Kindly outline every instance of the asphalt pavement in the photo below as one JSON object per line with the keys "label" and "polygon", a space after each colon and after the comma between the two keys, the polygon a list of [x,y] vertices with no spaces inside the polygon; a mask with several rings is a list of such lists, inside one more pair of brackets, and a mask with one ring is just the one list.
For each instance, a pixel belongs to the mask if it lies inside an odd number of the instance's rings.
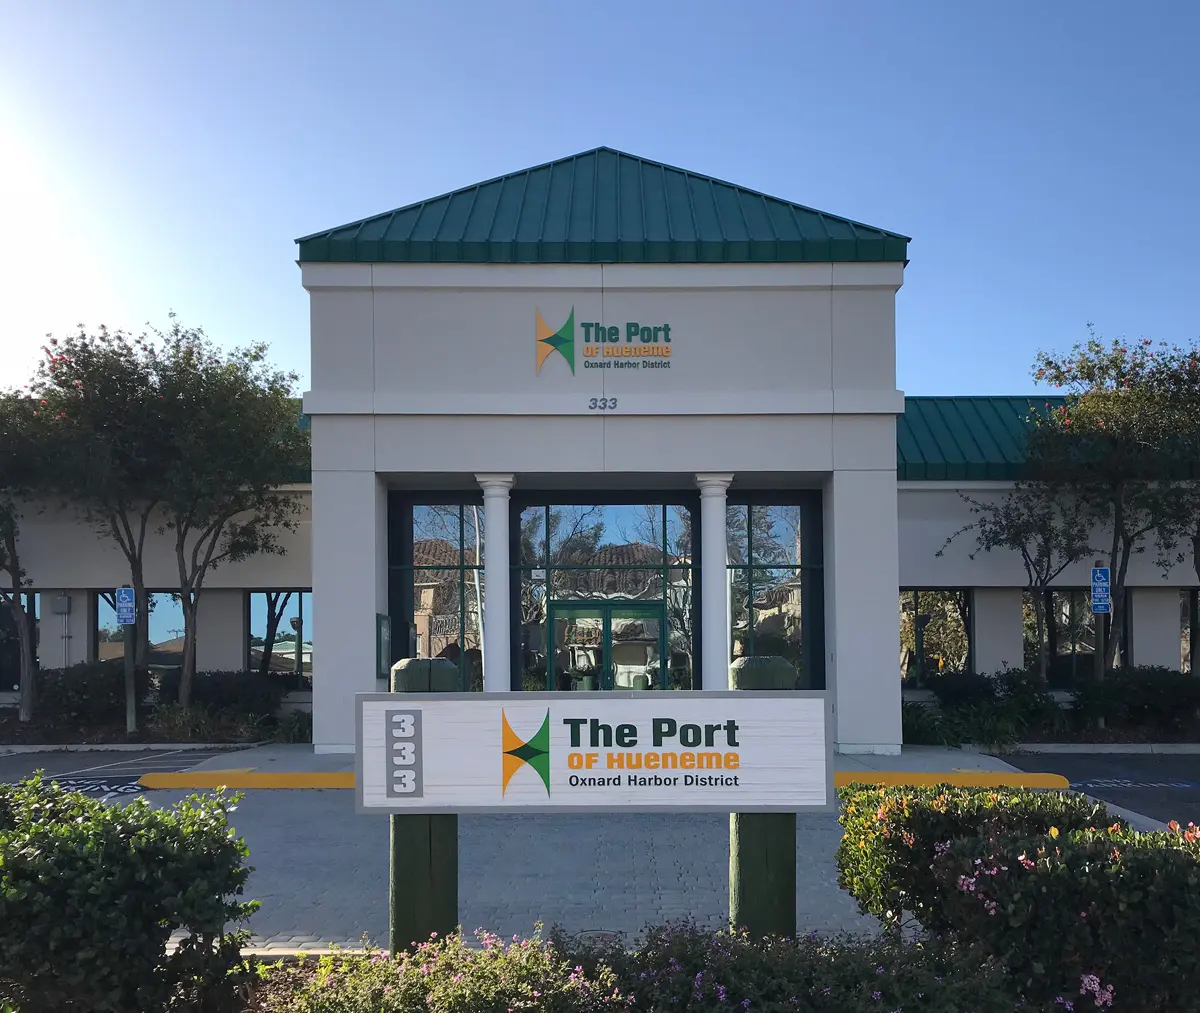
{"label": "asphalt pavement", "polygon": [[1200,824],[1200,755],[1144,754],[1048,754],[1004,755],[1003,760],[1023,770],[1061,774],[1070,781],[1072,789],[1165,823],[1175,819],[1182,825],[1192,822]]}
{"label": "asphalt pavement", "polygon": [[73,751],[30,753],[7,753],[0,745],[0,783],[15,783],[41,770],[43,775],[56,781],[64,788],[102,796],[106,798],[144,792],[138,781],[146,773],[177,772],[189,769],[201,761],[223,754],[209,750],[182,750],[137,752],[117,751]]}

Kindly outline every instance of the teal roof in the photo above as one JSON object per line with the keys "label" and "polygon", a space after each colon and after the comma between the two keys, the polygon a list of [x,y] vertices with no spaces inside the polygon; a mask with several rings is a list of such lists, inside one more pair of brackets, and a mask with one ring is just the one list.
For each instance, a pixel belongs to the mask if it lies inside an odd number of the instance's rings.
{"label": "teal roof", "polygon": [[897,421],[897,475],[899,480],[1014,480],[1019,478],[1026,459],[1026,438],[1031,414],[1050,405],[1062,403],[1063,399],[1032,396],[1020,397],[912,397],[906,398],[905,413]]}
{"label": "teal roof", "polygon": [[297,240],[300,263],[709,263],[906,262],[909,238],[695,173],[602,147],[513,173]]}

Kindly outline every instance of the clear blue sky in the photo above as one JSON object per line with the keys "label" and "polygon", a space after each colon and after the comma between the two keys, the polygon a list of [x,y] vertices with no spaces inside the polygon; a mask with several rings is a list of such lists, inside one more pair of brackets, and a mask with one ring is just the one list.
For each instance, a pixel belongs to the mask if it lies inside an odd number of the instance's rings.
{"label": "clear blue sky", "polygon": [[87,0],[0,0],[0,322],[0,383],[22,383],[44,334],[83,321],[135,328],[175,310],[225,344],[267,339],[281,363],[307,374],[307,306],[295,262],[295,237],[604,143],[912,236],[907,282],[898,299],[899,384],[910,393],[1023,393],[1037,348],[1067,348],[1092,320],[1101,332],[1188,342],[1200,335],[1200,68],[1200,4],[1185,0],[976,3],[972,0],[733,2],[471,2]]}

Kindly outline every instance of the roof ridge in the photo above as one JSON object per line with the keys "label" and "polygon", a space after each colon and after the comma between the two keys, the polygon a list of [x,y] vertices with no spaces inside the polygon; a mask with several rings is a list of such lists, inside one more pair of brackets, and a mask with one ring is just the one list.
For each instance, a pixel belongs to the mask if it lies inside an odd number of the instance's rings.
{"label": "roof ridge", "polygon": [[773,203],[819,216],[822,220],[829,219],[843,222],[856,229],[863,229],[886,238],[911,242],[911,237],[839,215],[833,214],[724,179],[631,153],[606,145],[602,145],[569,155],[548,160],[535,165],[502,173],[484,180],[458,187],[431,197],[423,198],[386,211],[332,227],[321,229],[298,238],[294,242],[298,244],[325,238],[336,232],[369,224],[439,201],[448,200],[473,190],[478,190],[514,177],[549,169],[557,165],[606,152],[635,161],[644,167],[649,166],[680,173],[686,178],[704,181],[710,185],[719,185]]}

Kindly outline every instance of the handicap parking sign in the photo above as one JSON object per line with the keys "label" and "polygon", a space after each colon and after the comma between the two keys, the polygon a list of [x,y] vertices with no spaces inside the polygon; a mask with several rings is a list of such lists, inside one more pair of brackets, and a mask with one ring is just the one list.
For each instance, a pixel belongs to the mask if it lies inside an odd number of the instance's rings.
{"label": "handicap parking sign", "polygon": [[1107,614],[1111,612],[1111,600],[1110,567],[1093,567],[1091,573],[1092,577],[1091,596],[1091,611],[1095,614]]}
{"label": "handicap parking sign", "polygon": [[114,590],[117,618],[117,624],[122,626],[135,625],[135,590],[130,587],[121,587]]}

